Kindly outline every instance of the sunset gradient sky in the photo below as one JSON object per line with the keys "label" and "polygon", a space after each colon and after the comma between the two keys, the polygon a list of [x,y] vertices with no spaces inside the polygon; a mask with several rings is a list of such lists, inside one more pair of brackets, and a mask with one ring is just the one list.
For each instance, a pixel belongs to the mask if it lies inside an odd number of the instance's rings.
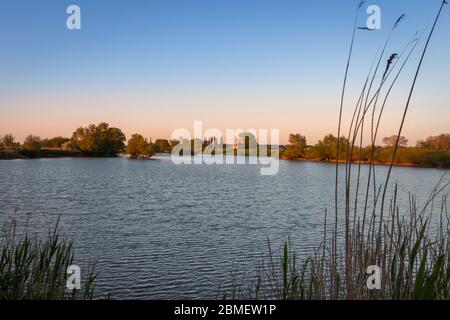
{"label": "sunset gradient sky", "polygon": [[[202,120],[206,128],[279,128],[283,144],[287,141],[288,134],[296,132],[306,135],[311,144],[326,134],[336,132],[340,92],[357,0],[154,0],[144,1],[56,0],[36,1],[2,0],[0,4],[0,135],[11,133],[20,139],[31,133],[46,137],[59,135],[70,136],[77,127],[104,121],[120,128],[128,135],[137,132],[154,139],[160,137],[169,138],[172,131],[178,128],[192,129],[194,120]],[[419,138],[450,131],[450,12],[447,6],[430,45],[407,118],[404,134],[413,143]],[[360,17],[359,25],[364,26],[367,16],[365,9],[371,3],[381,7],[383,29],[378,31],[358,31],[344,117],[347,123],[375,53],[384,41],[391,26],[403,12],[407,17],[394,35],[386,55],[400,51],[416,31],[430,27],[441,0],[375,0],[366,3]],[[388,105],[380,136],[395,134],[419,55],[417,51],[400,80]],[[66,7],[71,4],[80,5],[82,14],[82,30],[69,31],[66,27]]]}

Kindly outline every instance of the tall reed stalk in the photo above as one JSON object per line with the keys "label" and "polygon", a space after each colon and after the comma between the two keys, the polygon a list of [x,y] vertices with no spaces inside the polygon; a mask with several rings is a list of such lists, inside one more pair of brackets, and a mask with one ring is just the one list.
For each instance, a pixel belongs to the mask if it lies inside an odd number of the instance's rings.
{"label": "tall reed stalk", "polygon": [[[357,23],[360,10],[364,3],[364,1],[360,1],[355,16],[350,47],[346,66],[342,88],[339,111],[338,130],[337,138],[336,155],[336,162],[335,185],[335,234],[337,234],[338,217],[339,213],[338,206],[338,196],[339,174],[339,164],[340,144],[340,140],[342,121],[342,117],[344,105],[344,101],[347,82],[348,75],[352,56],[354,43],[357,27]],[[337,264],[337,238],[333,236],[333,255],[332,268],[335,268]],[[332,279],[332,283],[331,288],[337,283],[338,279]],[[334,295],[334,290],[331,295]]]}

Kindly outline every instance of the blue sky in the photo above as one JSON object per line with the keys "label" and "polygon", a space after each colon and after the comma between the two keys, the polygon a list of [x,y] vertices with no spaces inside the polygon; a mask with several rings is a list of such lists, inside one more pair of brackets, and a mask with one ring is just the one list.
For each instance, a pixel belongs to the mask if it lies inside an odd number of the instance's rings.
{"label": "blue sky", "polygon": [[[312,143],[328,132],[335,132],[340,89],[357,1],[349,0],[224,0],[72,1],[58,0],[34,1],[0,0],[0,70],[0,135],[11,132],[20,139],[30,132],[43,136],[68,135],[78,126],[100,121],[107,121],[124,129],[128,135],[138,131],[149,137],[168,136],[172,130],[182,127],[191,128],[193,120],[203,120],[206,127],[233,128],[280,128],[283,141],[291,131],[304,133]],[[424,135],[437,134],[450,129],[449,33],[450,29],[449,8],[446,8],[430,47],[404,133],[413,141]],[[364,9],[371,4],[380,5],[383,30],[370,32],[359,31],[350,76],[346,116],[348,116],[376,51],[383,42],[390,27],[402,12],[408,17],[395,34],[386,54],[401,51],[414,32],[430,26],[441,0],[376,0],[365,3],[358,24],[364,27],[367,16]],[[381,133],[386,135],[394,133],[417,59],[413,59],[400,81],[386,115],[387,119]],[[81,7],[83,29],[71,31],[66,28],[66,7],[74,3]]]}

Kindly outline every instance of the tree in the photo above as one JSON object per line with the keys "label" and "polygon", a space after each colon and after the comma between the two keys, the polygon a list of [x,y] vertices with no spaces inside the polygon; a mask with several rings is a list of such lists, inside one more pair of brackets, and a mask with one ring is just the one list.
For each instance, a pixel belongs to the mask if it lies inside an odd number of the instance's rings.
{"label": "tree", "polygon": [[430,149],[431,150],[438,150],[443,151],[450,150],[450,134],[443,134],[436,136],[432,136],[428,137],[424,142],[423,140],[418,142],[418,146]]}
{"label": "tree", "polygon": [[[321,140],[320,140],[316,146],[316,149],[319,156],[320,157],[326,160],[331,160],[336,158],[337,152],[337,139],[333,134],[328,134]],[[346,153],[349,146],[349,142],[346,138],[342,136],[339,141],[340,145],[340,150],[339,159],[346,159]]]}
{"label": "tree", "polygon": [[171,147],[168,140],[164,139],[157,139],[154,144],[155,148],[155,152],[165,153],[171,151]]}
{"label": "tree", "polygon": [[56,137],[49,139],[43,139],[42,142],[42,147],[45,148],[60,148],[67,142],[71,140],[68,138],[61,137],[59,136],[60,137]]}
{"label": "tree", "polygon": [[317,150],[320,156],[330,161],[333,157],[335,146],[337,147],[337,139],[331,134],[328,135],[324,137],[324,139],[319,141],[317,145]]}
{"label": "tree", "polygon": [[17,144],[13,135],[11,134],[5,134],[1,140],[3,146],[8,147],[13,147],[17,145]]}
{"label": "tree", "polygon": [[283,156],[286,158],[291,159],[300,159],[305,158],[305,151],[307,147],[306,137],[299,134],[290,134],[289,137],[289,144],[283,152]]}
{"label": "tree", "polygon": [[288,157],[295,158],[304,158],[305,156],[305,149],[307,148],[307,144],[306,137],[299,134],[290,134],[289,137],[289,141],[290,145],[287,146],[287,148],[286,152],[288,155]]}
{"label": "tree", "polygon": [[416,142],[416,147],[419,148],[428,148],[427,142],[424,140],[421,139]]}
{"label": "tree", "polygon": [[306,137],[301,135],[297,133],[298,134],[290,134],[289,137],[289,141],[290,145],[295,146],[307,147],[306,146]]}
{"label": "tree", "polygon": [[139,157],[150,157],[154,155],[154,145],[150,144],[146,138],[139,134],[133,134],[129,140],[128,141],[125,151],[129,155],[134,158]]}
{"label": "tree", "polygon": [[399,140],[398,138],[398,136],[397,135],[393,135],[389,137],[384,137],[382,140],[385,145],[389,147],[390,147],[394,146],[397,142],[397,138],[399,141],[398,144],[399,147],[405,147],[408,145],[408,141],[404,136],[400,136]]}
{"label": "tree", "polygon": [[38,152],[40,151],[42,146],[41,143],[41,138],[37,136],[32,135],[28,135],[25,140],[22,146],[25,151],[34,152]]}
{"label": "tree", "polygon": [[79,128],[73,133],[71,141],[73,146],[78,150],[86,154],[94,156],[115,156],[125,148],[124,141],[126,140],[125,136],[120,129],[111,127],[106,123],[101,123],[97,125],[92,124],[85,128],[81,127]]}

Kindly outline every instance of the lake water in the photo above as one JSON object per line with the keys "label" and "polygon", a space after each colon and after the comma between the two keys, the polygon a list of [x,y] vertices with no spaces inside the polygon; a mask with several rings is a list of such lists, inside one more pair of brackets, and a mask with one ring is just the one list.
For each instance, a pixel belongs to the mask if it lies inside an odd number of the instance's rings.
{"label": "lake water", "polygon": [[[0,161],[0,218],[2,223],[14,215],[23,224],[29,216],[29,231],[44,234],[61,215],[60,225],[63,232],[76,242],[76,261],[82,265],[90,258],[97,259],[98,280],[97,295],[102,296],[109,292],[113,298],[193,299],[198,298],[216,298],[220,285],[230,280],[230,271],[237,269],[253,273],[269,238],[276,249],[289,237],[300,255],[304,255],[321,241],[325,207],[333,213],[335,165],[331,164],[281,161],[278,175],[261,177],[259,168],[254,165],[174,165],[168,157],[161,156],[151,161],[143,161],[122,159],[51,159]],[[401,206],[407,206],[408,191],[417,196],[419,204],[423,204],[435,184],[443,174],[443,170],[435,169],[395,167],[391,181],[398,181]],[[377,176],[380,182],[386,171],[387,167],[377,167]]]}

